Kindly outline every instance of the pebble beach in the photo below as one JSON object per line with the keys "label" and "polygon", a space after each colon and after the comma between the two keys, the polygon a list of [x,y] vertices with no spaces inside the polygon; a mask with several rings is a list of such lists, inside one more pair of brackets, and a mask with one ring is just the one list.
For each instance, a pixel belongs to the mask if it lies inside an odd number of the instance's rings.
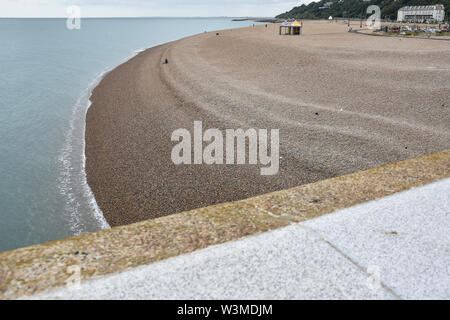
{"label": "pebble beach", "polygon": [[[93,92],[86,120],[86,169],[88,182],[106,219],[111,226],[123,225],[225,202],[233,201],[314,182],[448,149],[450,145],[450,42],[382,37],[375,37],[347,32],[347,25],[339,22],[305,21],[303,36],[279,36],[277,24],[204,33],[148,49],[107,74]],[[174,165],[171,160],[172,143],[170,134],[179,127],[192,130],[194,121],[203,121],[203,128],[234,129],[262,128],[280,130],[280,170],[276,176],[262,176],[257,165]]]}

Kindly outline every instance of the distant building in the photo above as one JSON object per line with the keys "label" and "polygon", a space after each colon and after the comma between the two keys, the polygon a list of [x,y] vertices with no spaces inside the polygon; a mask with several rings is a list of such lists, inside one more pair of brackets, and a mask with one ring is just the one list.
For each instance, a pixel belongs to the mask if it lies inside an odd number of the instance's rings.
{"label": "distant building", "polygon": [[444,5],[438,5],[424,6],[407,6],[403,7],[398,10],[398,16],[397,21],[402,22],[420,22],[418,23],[427,22],[444,22],[445,12]]}
{"label": "distant building", "polygon": [[331,2],[326,2],[324,5],[324,6],[318,8],[321,10],[327,9],[331,7],[333,4],[333,2],[329,1]]}

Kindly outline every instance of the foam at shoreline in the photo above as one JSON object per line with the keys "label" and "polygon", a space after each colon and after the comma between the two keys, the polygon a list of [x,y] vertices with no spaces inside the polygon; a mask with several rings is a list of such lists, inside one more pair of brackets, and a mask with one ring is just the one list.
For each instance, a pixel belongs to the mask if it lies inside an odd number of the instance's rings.
{"label": "foam at shoreline", "polygon": [[[87,181],[87,177],[85,169],[86,165],[85,142],[85,121],[87,113],[92,104],[90,99],[93,91],[106,75],[118,66],[107,69],[94,78],[87,88],[83,91],[74,106],[69,129],[66,135],[64,147],[58,160],[61,166],[62,175],[59,178],[59,188],[62,195],[66,197],[66,210],[70,215],[70,228],[75,236],[95,231],[109,229],[110,227],[96,201],[93,193]],[[146,49],[137,49],[128,57],[117,65],[125,63]]]}

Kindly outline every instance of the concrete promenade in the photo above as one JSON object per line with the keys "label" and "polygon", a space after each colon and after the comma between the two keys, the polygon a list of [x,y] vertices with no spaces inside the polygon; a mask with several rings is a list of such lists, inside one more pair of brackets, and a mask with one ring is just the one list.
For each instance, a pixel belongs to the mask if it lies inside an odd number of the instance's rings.
{"label": "concrete promenade", "polygon": [[92,281],[85,282],[77,287],[62,289],[33,297],[33,299],[450,299],[450,179],[445,179],[437,182],[335,212],[331,214],[271,231],[172,258]]}

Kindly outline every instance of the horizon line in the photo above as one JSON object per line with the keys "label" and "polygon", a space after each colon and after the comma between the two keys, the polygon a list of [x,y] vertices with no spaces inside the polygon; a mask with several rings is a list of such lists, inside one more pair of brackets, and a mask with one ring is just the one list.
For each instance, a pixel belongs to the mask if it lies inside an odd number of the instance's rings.
{"label": "horizon line", "polygon": [[[81,17],[81,19],[97,19],[104,18],[106,19],[111,18],[231,18],[254,19],[271,19],[276,17],[247,16],[100,16],[96,17],[92,16],[93,17]],[[18,16],[16,17],[0,17],[0,19],[67,19],[67,16],[59,17],[55,16],[41,17],[24,17]]]}

